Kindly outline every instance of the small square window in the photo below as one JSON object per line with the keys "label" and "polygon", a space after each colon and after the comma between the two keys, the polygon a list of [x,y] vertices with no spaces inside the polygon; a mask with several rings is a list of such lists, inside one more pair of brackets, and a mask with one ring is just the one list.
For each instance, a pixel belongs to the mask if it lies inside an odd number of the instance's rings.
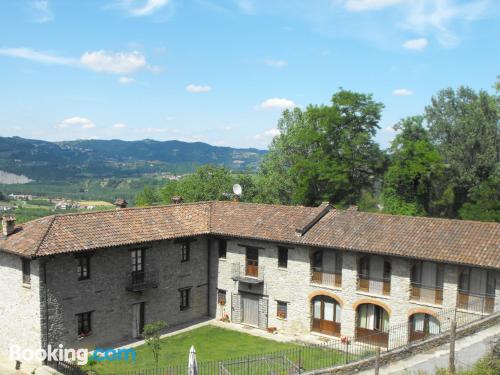
{"label": "small square window", "polygon": [[182,311],[188,309],[190,306],[190,292],[191,288],[187,288],[179,290],[180,296],[180,310]]}
{"label": "small square window", "polygon": [[226,290],[218,289],[217,300],[219,305],[226,305]]}
{"label": "small square window", "polygon": [[181,262],[186,262],[190,260],[190,242],[183,242],[181,245]]}
{"label": "small square window", "polygon": [[82,256],[77,258],[77,272],[78,280],[86,280],[90,278],[90,256]]}
{"label": "small square window", "polygon": [[218,242],[218,255],[219,259],[226,259],[227,251],[227,240],[223,239],[219,239]]}
{"label": "small square window", "polygon": [[288,262],[288,248],[279,246],[281,247],[278,247],[278,267],[281,268],[287,268]]}
{"label": "small square window", "polygon": [[77,318],[77,332],[78,336],[88,336],[91,332],[91,316],[92,312],[86,312],[84,313],[76,314]]}
{"label": "small square window", "polygon": [[287,302],[277,301],[277,317],[283,319],[287,319]]}
{"label": "small square window", "polygon": [[22,261],[22,280],[23,284],[28,284],[28,286],[31,282],[31,263],[30,259],[27,259],[23,258]]}

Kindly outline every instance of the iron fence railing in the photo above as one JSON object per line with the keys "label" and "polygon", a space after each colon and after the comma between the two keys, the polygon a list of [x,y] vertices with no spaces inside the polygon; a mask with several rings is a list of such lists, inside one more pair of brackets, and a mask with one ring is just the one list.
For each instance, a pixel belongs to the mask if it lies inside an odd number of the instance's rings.
{"label": "iron fence railing", "polygon": [[[488,313],[467,312],[459,309],[450,308],[443,309],[431,316],[427,316],[416,325],[412,320],[391,326],[385,331],[363,332],[363,337],[342,337],[338,339],[333,339],[328,342],[314,345],[302,344],[295,348],[268,353],[258,354],[218,361],[203,361],[198,363],[198,375],[288,375],[299,374],[309,371],[330,368],[340,365],[347,364],[374,356],[378,348],[385,352],[404,347],[408,347],[437,335],[448,332],[451,328],[451,324],[454,320],[458,327],[483,319]],[[133,369],[124,372],[114,373],[113,375],[182,375],[187,374],[187,354],[186,363],[182,365],[164,367],[157,369]],[[100,375],[99,371],[94,369],[95,373]],[[480,310],[478,306],[475,310]]]}

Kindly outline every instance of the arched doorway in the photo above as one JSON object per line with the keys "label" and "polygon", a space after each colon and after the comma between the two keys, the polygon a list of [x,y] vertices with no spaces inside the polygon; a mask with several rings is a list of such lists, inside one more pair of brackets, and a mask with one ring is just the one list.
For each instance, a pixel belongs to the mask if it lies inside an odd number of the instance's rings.
{"label": "arched doorway", "polygon": [[429,314],[423,313],[415,313],[409,317],[409,339],[411,342],[421,340],[427,337],[432,335],[436,335],[440,333],[440,323],[438,319],[433,316]]}
{"label": "arched doorway", "polygon": [[312,318],[312,331],[330,335],[339,336],[341,328],[341,308],[338,302],[334,299],[325,295],[320,295],[315,297],[311,300]]}
{"label": "arched doorway", "polygon": [[372,344],[374,345],[387,346],[388,342],[389,314],[385,309],[377,305],[368,303],[358,305],[356,312],[357,316],[356,323],[356,340]]}

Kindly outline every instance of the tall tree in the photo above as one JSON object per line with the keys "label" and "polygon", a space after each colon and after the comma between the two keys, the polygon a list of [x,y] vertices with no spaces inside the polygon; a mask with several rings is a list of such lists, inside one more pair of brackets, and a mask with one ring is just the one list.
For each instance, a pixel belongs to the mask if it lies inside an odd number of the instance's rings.
{"label": "tall tree", "polygon": [[423,116],[414,116],[402,120],[393,127],[399,132],[392,142],[390,150],[391,163],[384,177],[383,199],[384,203],[384,211],[395,214],[418,215],[425,215],[430,214],[434,187],[443,176],[444,164],[440,155],[430,141],[427,129],[423,125],[424,120]]}
{"label": "tall tree", "polygon": [[456,90],[450,88],[440,91],[432,100],[431,104],[426,109],[426,118],[429,125],[431,139],[449,166],[449,178],[453,188],[454,200],[452,210],[455,216],[461,206],[467,201],[470,189],[477,186],[491,175],[500,161],[500,147],[499,98],[482,90],[476,93],[473,89],[466,87],[461,87]]}
{"label": "tall tree", "polygon": [[280,135],[273,140],[268,153],[261,164],[259,185],[264,193],[264,200],[289,204],[317,205],[322,201],[330,201],[342,205],[355,203],[359,200],[363,188],[369,188],[383,168],[383,155],[373,138],[377,130],[383,104],[374,101],[371,95],[357,93],[345,90],[341,90],[333,95],[330,106],[310,106],[304,111],[297,108],[292,111],[285,111],[278,124]]}
{"label": "tall tree", "polygon": [[164,202],[170,203],[173,196],[181,196],[185,202],[192,202],[214,200],[223,200],[228,198],[227,194],[232,192],[233,179],[230,170],[224,167],[219,167],[211,165],[206,165],[199,168],[192,174],[185,177],[178,181],[169,183],[160,191]]}

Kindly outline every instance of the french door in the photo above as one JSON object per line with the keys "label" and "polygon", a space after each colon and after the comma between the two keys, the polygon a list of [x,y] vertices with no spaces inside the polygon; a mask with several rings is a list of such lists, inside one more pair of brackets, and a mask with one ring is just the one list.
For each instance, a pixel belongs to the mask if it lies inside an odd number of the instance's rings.
{"label": "french door", "polygon": [[135,338],[139,338],[142,333],[144,329],[145,321],[145,304],[146,303],[142,302],[141,303],[133,304],[132,307],[133,318],[132,321],[132,336]]}

